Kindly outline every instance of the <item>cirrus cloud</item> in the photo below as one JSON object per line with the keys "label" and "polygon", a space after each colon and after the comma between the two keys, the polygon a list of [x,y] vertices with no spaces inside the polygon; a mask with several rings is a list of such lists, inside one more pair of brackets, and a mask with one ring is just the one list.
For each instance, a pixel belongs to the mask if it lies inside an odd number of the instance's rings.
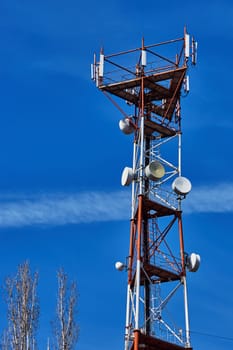
{"label": "cirrus cloud", "polygon": [[[0,227],[19,227],[35,225],[61,225],[113,221],[128,220],[130,216],[130,196],[129,191],[103,192],[93,192],[69,193],[54,193],[25,195],[21,194],[16,194],[0,195]],[[183,204],[184,212],[188,214],[203,213],[228,213],[233,212],[233,184],[220,184],[210,188],[206,186],[198,187],[194,188]]]}

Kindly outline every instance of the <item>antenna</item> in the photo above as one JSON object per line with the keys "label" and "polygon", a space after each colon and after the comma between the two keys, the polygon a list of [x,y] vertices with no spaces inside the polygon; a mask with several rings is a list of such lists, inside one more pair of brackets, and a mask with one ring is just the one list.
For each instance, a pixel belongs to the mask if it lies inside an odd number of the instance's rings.
{"label": "antenna", "polygon": [[190,35],[186,33],[185,36],[185,57],[188,58],[189,58],[190,54]]}
{"label": "antenna", "polygon": [[133,170],[133,169],[129,167],[125,167],[122,173],[121,180],[122,187],[123,186],[129,186],[132,182],[134,177]]}
{"label": "antenna", "polygon": [[165,170],[163,166],[158,160],[154,160],[147,165],[145,169],[145,173],[146,177],[153,181],[157,181],[161,179],[165,174]]}
{"label": "antenna", "polygon": [[102,78],[103,78],[104,74],[104,53],[103,55],[102,50],[100,54],[99,69],[99,77]]}
{"label": "antenna", "polygon": [[146,67],[147,63],[147,59],[146,50],[142,50],[141,53],[141,65],[144,67]]}
{"label": "antenna", "polygon": [[195,65],[196,65],[197,61],[197,49],[198,45],[197,40],[196,42],[193,36],[192,38],[192,64]]}
{"label": "antenna", "polygon": [[135,127],[133,122],[132,121],[132,117],[127,117],[125,118],[120,120],[119,123],[119,127],[122,132],[127,135],[131,134],[135,131]]}
{"label": "antenna", "polygon": [[186,264],[189,271],[191,272],[195,272],[199,269],[201,260],[200,255],[195,253],[191,253],[191,254],[187,256]]}
{"label": "antenna", "polygon": [[172,184],[172,188],[176,194],[181,195],[186,195],[191,191],[192,187],[191,183],[187,178],[180,176],[174,180]]}
{"label": "antenna", "polygon": [[115,264],[115,266],[116,270],[121,271],[122,271],[128,267],[123,263],[119,261],[118,260]]}
{"label": "antenna", "polygon": [[96,54],[94,54],[94,57],[93,64],[91,64],[91,78],[92,80],[96,80]]}
{"label": "antenna", "polygon": [[187,75],[184,80],[184,91],[187,93],[189,93],[190,89],[189,79],[189,75]]}

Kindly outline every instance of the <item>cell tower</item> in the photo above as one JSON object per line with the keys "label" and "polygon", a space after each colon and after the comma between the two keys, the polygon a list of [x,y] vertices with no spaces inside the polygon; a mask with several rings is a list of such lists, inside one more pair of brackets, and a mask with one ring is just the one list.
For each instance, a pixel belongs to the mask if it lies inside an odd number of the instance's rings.
{"label": "cell tower", "polygon": [[116,266],[118,270],[126,269],[128,273],[125,336],[125,350],[168,350],[191,349],[186,276],[187,269],[192,272],[197,271],[200,263],[200,255],[193,253],[185,254],[181,203],[191,189],[191,183],[181,172],[182,135],[181,126],[181,97],[189,93],[189,79],[187,72],[189,63],[196,65],[197,43],[184,29],[184,37],[146,46],[143,38],[141,47],[122,52],[106,55],[101,48],[98,62],[95,55],[92,67],[92,78],[98,87],[113,103],[123,116],[118,125],[124,134],[133,136],[133,148],[132,165],[123,170],[121,181],[123,186],[132,186],[132,196],[129,253],[126,264],[117,261]]}

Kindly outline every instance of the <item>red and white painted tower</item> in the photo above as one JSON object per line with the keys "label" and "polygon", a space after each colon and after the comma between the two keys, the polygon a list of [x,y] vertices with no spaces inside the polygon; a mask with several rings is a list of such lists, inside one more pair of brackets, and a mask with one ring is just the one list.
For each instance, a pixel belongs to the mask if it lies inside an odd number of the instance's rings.
{"label": "red and white painted tower", "polygon": [[[143,39],[140,48],[108,55],[101,50],[98,62],[95,56],[92,68],[92,78],[100,90],[109,98],[122,114],[122,118],[119,123],[120,129],[127,135],[133,135],[133,151],[132,164],[124,169],[122,175],[122,186],[132,186],[132,194],[129,254],[126,266],[128,273],[125,336],[125,350],[157,350],[191,348],[186,277],[186,271],[197,271],[201,259],[195,252],[189,255],[185,253],[182,219],[182,202],[191,189],[191,183],[182,173],[181,165],[182,145],[181,112],[181,95],[189,93],[189,78],[187,74],[189,63],[196,64],[196,55],[197,43],[184,29],[184,37],[146,46]],[[122,270],[123,264],[117,263],[116,267]]]}

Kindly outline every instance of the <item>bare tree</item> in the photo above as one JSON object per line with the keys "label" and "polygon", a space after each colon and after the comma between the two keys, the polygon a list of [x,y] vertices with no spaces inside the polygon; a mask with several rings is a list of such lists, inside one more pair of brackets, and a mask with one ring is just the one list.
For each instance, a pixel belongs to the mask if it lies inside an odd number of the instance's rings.
{"label": "bare tree", "polygon": [[54,329],[56,343],[55,348],[57,350],[73,350],[77,342],[79,330],[78,326],[76,322],[77,306],[77,288],[76,283],[72,281],[68,283],[68,278],[65,272],[61,269],[57,272],[58,286],[57,306],[56,315],[56,319],[53,325],[53,331]]}
{"label": "bare tree", "polygon": [[1,341],[1,350],[9,350],[11,348],[10,345],[10,338],[8,330],[4,330]]}
{"label": "bare tree", "polygon": [[27,261],[18,266],[17,274],[13,277],[9,277],[6,279],[5,286],[6,298],[8,313],[8,327],[4,334],[2,344],[2,349],[9,350],[34,350],[36,347],[36,337],[35,337],[38,324],[39,311],[39,307],[37,295],[37,291],[38,273],[31,274],[29,264]]}

